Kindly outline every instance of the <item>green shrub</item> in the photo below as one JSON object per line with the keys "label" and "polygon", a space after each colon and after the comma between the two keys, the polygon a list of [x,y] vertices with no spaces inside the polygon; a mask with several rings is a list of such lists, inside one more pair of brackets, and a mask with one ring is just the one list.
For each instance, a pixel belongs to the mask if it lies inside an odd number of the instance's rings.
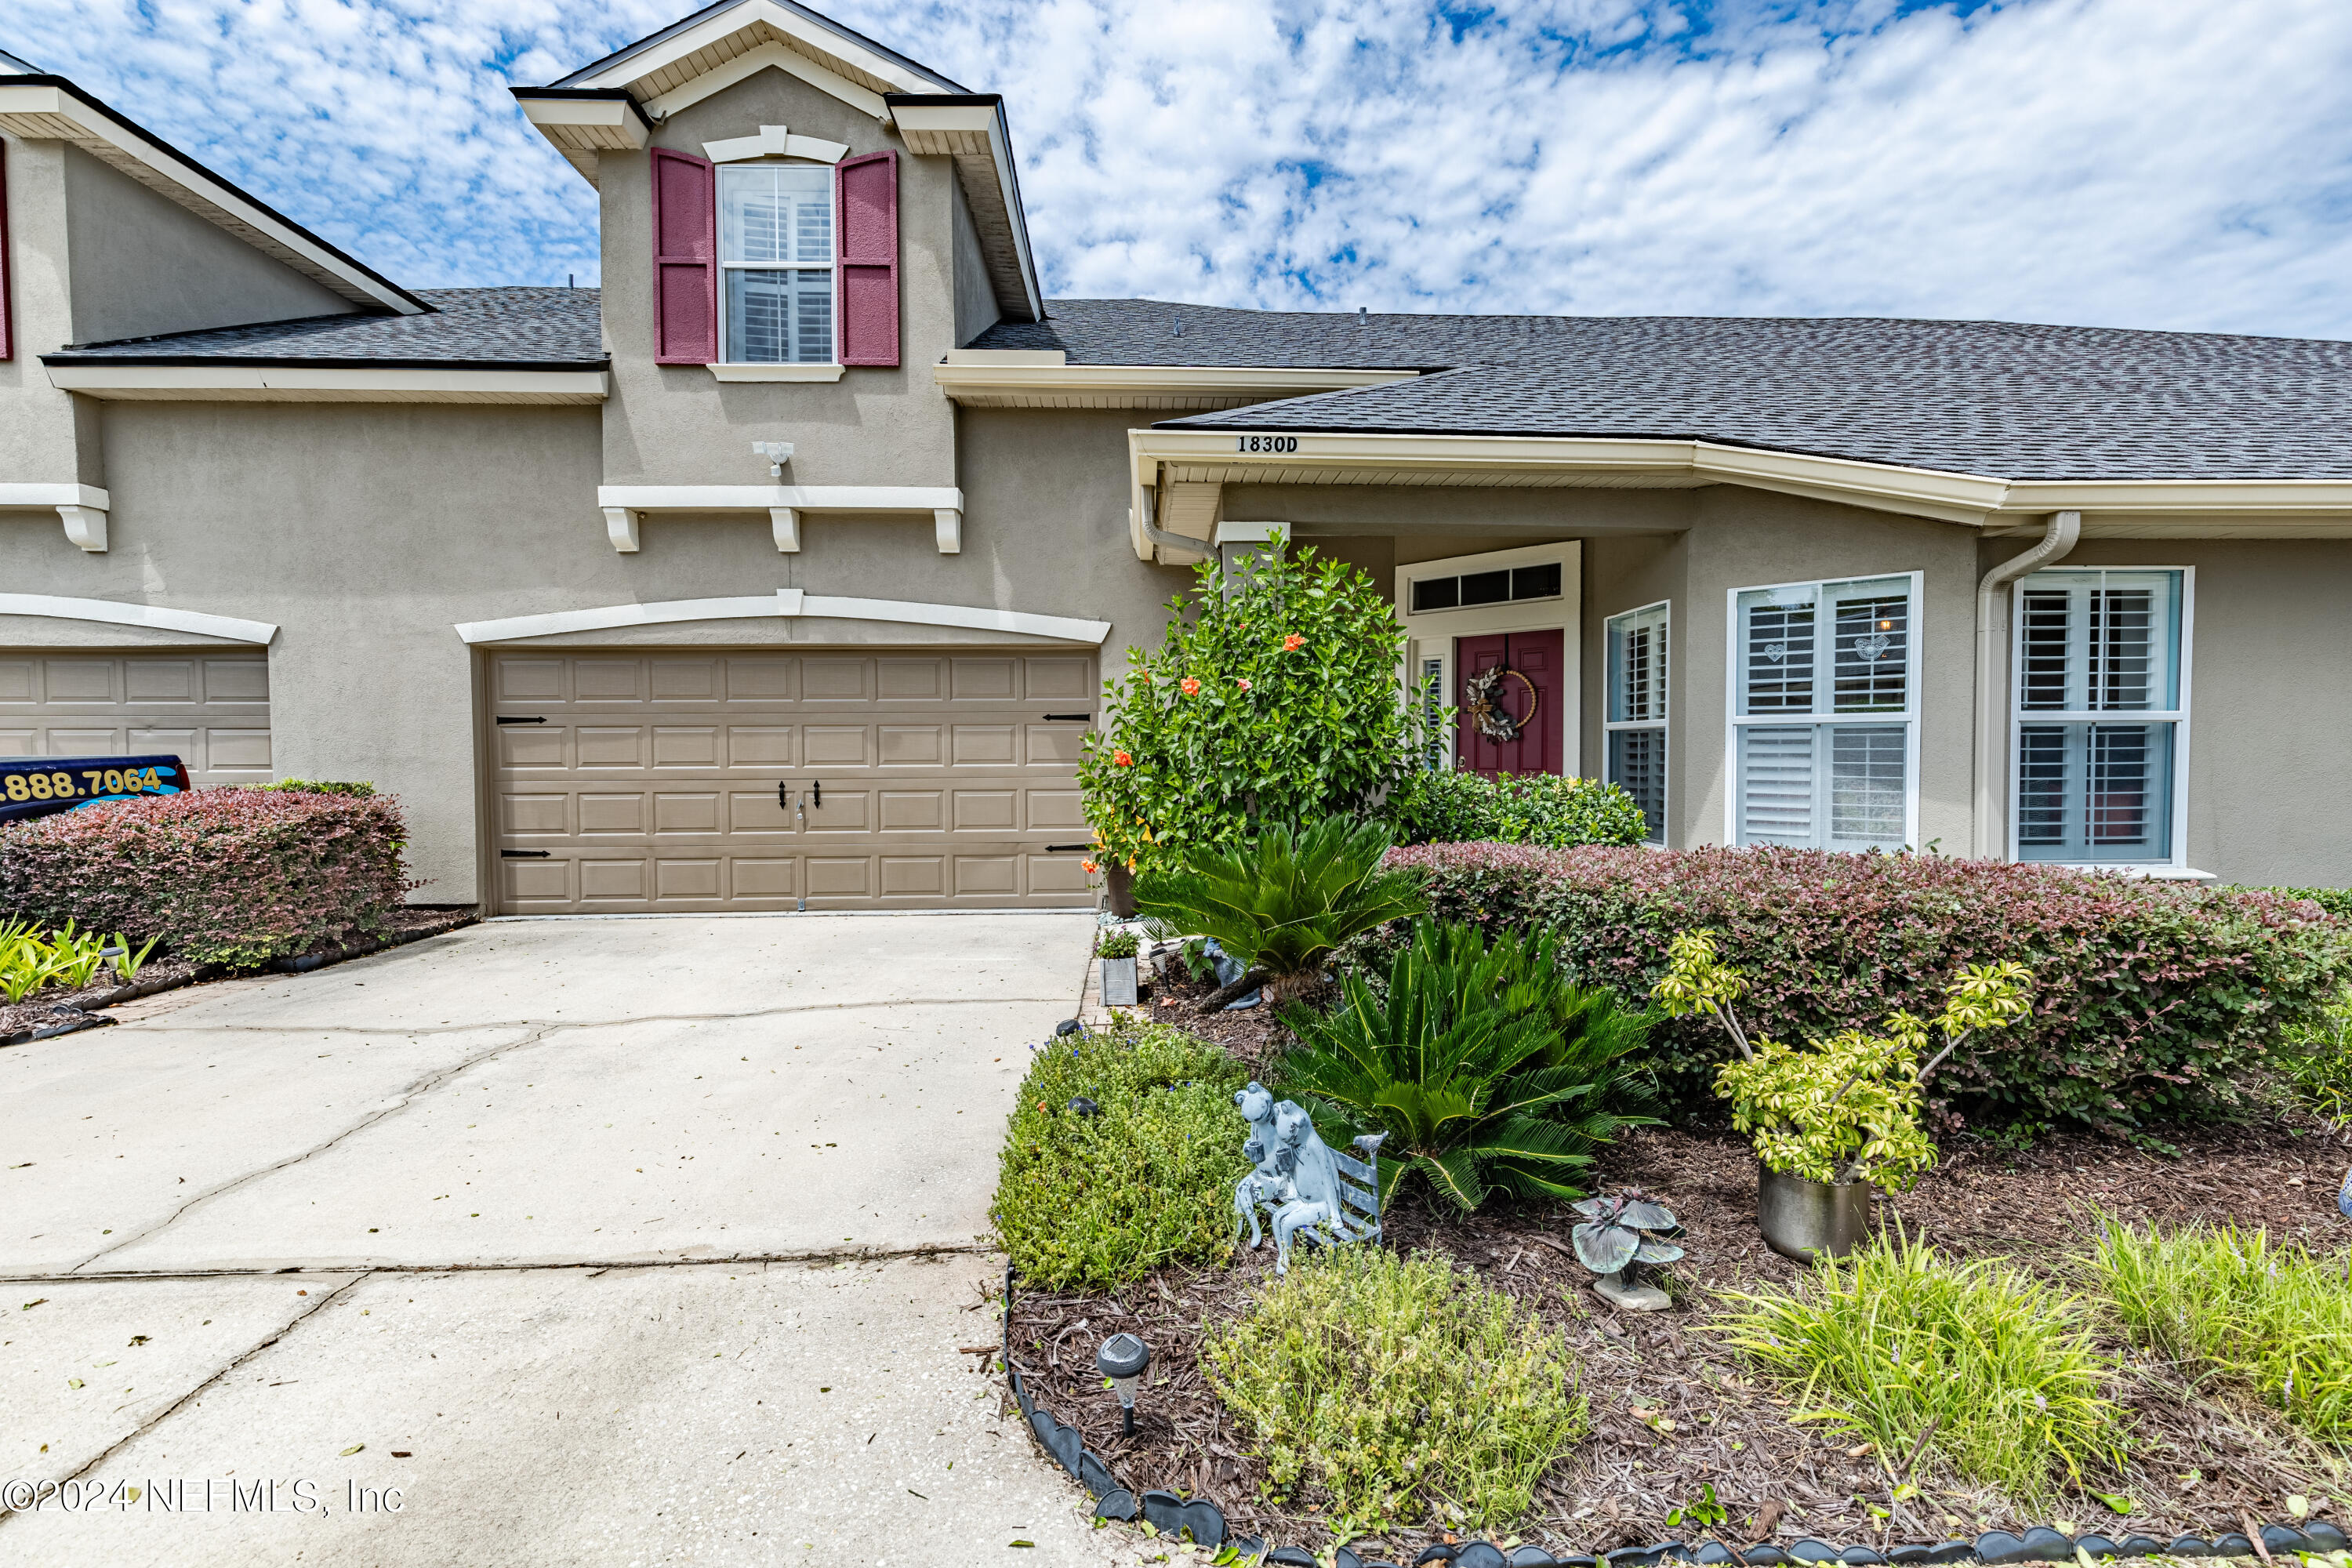
{"label": "green shrub", "polygon": [[1283,826],[1271,826],[1252,844],[1234,850],[1193,849],[1175,868],[1148,872],[1137,880],[1137,911],[1169,934],[1212,938],[1248,972],[1244,989],[1265,980],[1276,995],[1319,974],[1341,945],[1368,931],[1419,914],[1425,906],[1416,875],[1381,869],[1391,842],[1385,827],[1332,816],[1300,833]]}
{"label": "green shrub", "polygon": [[2263,1230],[2193,1227],[2165,1233],[2109,1224],[2095,1254],[2097,1275],[2117,1317],[2136,1340],[2177,1363],[2208,1369],[2324,1439],[2340,1442],[2352,1434],[2352,1289],[2344,1264],[2319,1261],[2297,1247],[2270,1248]]}
{"label": "green shrub", "polygon": [[2078,1485],[2085,1466],[2100,1459],[2120,1464],[2126,1441],[2122,1410],[2101,1391],[2111,1367],[2093,1350],[2091,1323],[2082,1303],[1992,1259],[1954,1265],[1920,1241],[1881,1238],[1844,1260],[1826,1259],[1793,1289],[1726,1295],[1733,1308],[1722,1323],[1727,1339],[1789,1386],[1801,1411],[1873,1441],[1892,1465],[1911,1452],[1934,1421],[1930,1447],[1970,1481],[1998,1486],[2023,1503],[2049,1499],[2060,1468]]}
{"label": "green shrub", "polygon": [[2305,1103],[2321,1114],[2337,1121],[2352,1121],[2352,990],[2347,990],[2331,1002],[2291,1022],[2280,1031],[2273,1060]]}
{"label": "green shrub", "polygon": [[1594,779],[1545,774],[1486,776],[1465,770],[1419,773],[1391,797],[1387,813],[1403,844],[1489,840],[1563,848],[1590,845],[1630,846],[1642,842],[1647,832],[1642,810],[1621,787]]}
{"label": "green shrub", "polygon": [[269,791],[310,793],[372,798],[377,792],[371,782],[345,782],[292,779],[283,779],[262,784],[245,786]]}
{"label": "green shrub", "polygon": [[1079,771],[1086,811],[1104,857],[1137,868],[1166,863],[1179,851],[1231,845],[1251,836],[1261,823],[1297,824],[1360,811],[1406,781],[1426,752],[1432,717],[1421,701],[1400,702],[1397,673],[1405,640],[1384,590],[1358,569],[1286,549],[1277,535],[1267,554],[1231,579],[1204,562],[1189,606],[1180,595],[1161,647],[1154,654],[1129,647],[1130,676],[1106,685],[1107,714],[1102,729],[1087,736]]}
{"label": "green shrub", "polygon": [[1439,1255],[1354,1247],[1303,1262],[1261,1295],[1242,1318],[1204,1340],[1203,1372],[1265,1459],[1275,1485],[1286,1494],[1309,1484],[1328,1491],[1333,1528],[1369,1532],[1434,1517],[1467,1529],[1504,1525],[1529,1511],[1535,1483],[1588,1430],[1587,1405],[1566,1339]]}
{"label": "green shrub", "polygon": [[1132,931],[1119,930],[1106,933],[1097,940],[1097,956],[1107,959],[1119,959],[1133,958],[1138,955],[1140,943]]}
{"label": "green shrub", "polygon": [[2345,920],[2352,920],[2352,889],[2299,888],[2279,887],[2258,890],[2267,891],[2284,898],[2308,900],[2317,904],[2330,915]]}
{"label": "green shrub", "polygon": [[1493,1187],[1523,1196],[1581,1197],[1580,1173],[1592,1163],[1591,1151],[1634,1119],[1626,1113],[1641,1094],[1626,1059],[1643,1044],[1649,1017],[1626,1012],[1605,988],[1579,989],[1563,976],[1550,938],[1524,942],[1500,936],[1490,944],[1472,927],[1421,923],[1412,946],[1397,955],[1380,992],[1361,974],[1347,974],[1339,1005],[1327,1014],[1293,1006],[1283,1016],[1300,1042],[1274,1067],[1275,1081],[1342,1134],[1325,1138],[1336,1146],[1360,1133],[1385,1131],[1380,1167],[1383,1198],[1415,1173],[1462,1208],[1476,1208]]}
{"label": "green shrub", "polygon": [[[1561,851],[1474,843],[1395,849],[1389,864],[1425,871],[1433,915],[1506,931],[1555,932],[1572,978],[1643,997],[1666,970],[1674,933],[1697,926],[1717,931],[1723,959],[1750,976],[1741,1012],[1752,1034],[1790,1040],[1874,1027],[1898,1008],[1927,1017],[1941,1007],[1944,981],[1966,964],[2014,960],[2034,975],[2033,1015],[1954,1054],[1930,1085],[1930,1110],[1990,1124],[2071,1120],[2116,1130],[2239,1101],[2254,1069],[2267,1065],[2278,1033],[2335,998],[2352,972],[2352,923],[2326,917],[2312,904],[2258,890],[2202,889],[2041,866],[1907,855],[1856,855],[1778,848],[1675,850],[1594,847]],[[1714,1023],[1688,1017],[1656,1029],[1654,1060],[1677,1099],[1703,1103],[1728,1046]]]}
{"label": "green shrub", "polygon": [[167,949],[190,962],[247,968],[330,944],[352,933],[381,934],[414,882],[404,878],[400,860],[406,832],[394,798],[227,787],[126,800],[9,825],[0,831],[0,908],[53,928],[76,920],[86,929],[121,933],[133,943],[159,938]]}
{"label": "green shrub", "polygon": [[[1122,1024],[1110,1031],[1058,1039],[1040,1048],[1023,1083],[1003,1151],[992,1215],[1003,1247],[1026,1280],[1051,1289],[1114,1287],[1177,1260],[1222,1260],[1231,1250],[1233,1188],[1250,1167],[1239,1152],[1247,1131],[1231,1099],[1248,1077],[1222,1048],[1162,1026]],[[1093,1100],[1100,1112],[1090,1117],[1069,1110],[1070,1100]]]}

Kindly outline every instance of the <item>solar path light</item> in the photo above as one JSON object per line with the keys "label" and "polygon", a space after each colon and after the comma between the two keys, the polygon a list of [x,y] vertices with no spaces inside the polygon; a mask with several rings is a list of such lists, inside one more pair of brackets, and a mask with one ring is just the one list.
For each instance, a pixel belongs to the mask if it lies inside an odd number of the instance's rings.
{"label": "solar path light", "polygon": [[1135,1432],[1134,1406],[1138,1386],[1151,1360],[1149,1348],[1137,1335],[1122,1331],[1104,1341],[1096,1356],[1098,1373],[1109,1379],[1122,1407],[1122,1436],[1132,1436]]}

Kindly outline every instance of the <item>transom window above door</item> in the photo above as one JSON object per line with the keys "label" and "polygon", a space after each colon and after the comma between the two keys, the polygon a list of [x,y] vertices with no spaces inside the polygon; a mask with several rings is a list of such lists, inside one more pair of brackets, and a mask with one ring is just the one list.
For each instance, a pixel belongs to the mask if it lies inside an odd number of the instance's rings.
{"label": "transom window above door", "polygon": [[1916,813],[1916,626],[1920,576],[1916,573],[1879,578],[1795,584],[1732,592],[1731,672],[1733,775],[1728,835],[1737,845],[1772,844],[1839,850],[1896,849],[1914,842]]}
{"label": "transom window above door", "polygon": [[726,164],[718,168],[723,308],[722,361],[737,363],[830,363],[835,359],[834,264],[835,255],[834,171],[825,166],[781,163]]}

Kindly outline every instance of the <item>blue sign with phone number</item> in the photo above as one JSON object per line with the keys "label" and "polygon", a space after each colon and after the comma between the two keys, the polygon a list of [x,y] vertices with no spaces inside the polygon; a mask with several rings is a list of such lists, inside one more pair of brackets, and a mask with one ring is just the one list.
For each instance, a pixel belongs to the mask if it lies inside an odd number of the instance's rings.
{"label": "blue sign with phone number", "polygon": [[143,755],[124,757],[0,758],[0,824],[33,818],[112,801],[180,794],[190,787],[184,764],[174,755]]}

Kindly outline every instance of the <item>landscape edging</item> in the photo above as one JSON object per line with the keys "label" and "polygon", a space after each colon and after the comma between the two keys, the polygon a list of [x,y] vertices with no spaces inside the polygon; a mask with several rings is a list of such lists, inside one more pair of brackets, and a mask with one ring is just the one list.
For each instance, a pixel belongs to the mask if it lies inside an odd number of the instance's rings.
{"label": "landscape edging", "polygon": [[[116,1019],[96,1016],[100,1011],[127,1002],[226,976],[235,972],[220,964],[199,964],[184,974],[166,979],[131,982],[86,1005],[58,1005],[58,1022],[0,1036],[0,1048],[57,1037],[83,1030],[114,1025]],[[272,960],[253,973],[307,973],[458,930],[480,921],[478,912],[454,919],[451,924],[390,934],[381,939]]]}
{"label": "landscape edging", "polygon": [[[2210,1537],[2178,1536],[2168,1544],[2137,1533],[2118,1540],[2092,1531],[2072,1538],[2046,1526],[1927,1544],[1839,1547],[1806,1537],[1784,1548],[1764,1542],[1734,1550],[1712,1540],[1693,1547],[1680,1540],[1604,1553],[1559,1556],[1534,1544],[1509,1550],[1482,1540],[1433,1544],[1413,1559],[1413,1566],[1448,1562],[1455,1568],[1654,1568],[1671,1563],[1755,1568],[1839,1563],[1857,1568],[1977,1563],[1996,1568],[2010,1564],[2076,1563],[2078,1552],[2092,1559],[2253,1557],[2284,1552],[2343,1552],[2352,1542],[2342,1529],[2326,1521],[2306,1521],[2302,1527],[2275,1523],[2260,1526],[2261,1548],[2244,1532],[2231,1530]],[[1118,1480],[1101,1458],[1085,1447],[1077,1429],[1058,1421],[1030,1396],[1013,1360],[1011,1342],[1016,1268],[1007,1263],[1003,1302],[1003,1363],[1013,1400],[1041,1448],[1096,1499],[1096,1518],[1130,1522],[1139,1517],[1168,1536],[1190,1530],[1196,1544],[1228,1547],[1268,1563],[1316,1568],[1321,1560],[1303,1547],[1268,1547],[1256,1537],[1231,1535],[1223,1510],[1213,1501],[1154,1489],[1139,1493]],[[1403,1568],[1384,1560],[1366,1560],[1344,1545],[1337,1548],[1333,1568]]]}

